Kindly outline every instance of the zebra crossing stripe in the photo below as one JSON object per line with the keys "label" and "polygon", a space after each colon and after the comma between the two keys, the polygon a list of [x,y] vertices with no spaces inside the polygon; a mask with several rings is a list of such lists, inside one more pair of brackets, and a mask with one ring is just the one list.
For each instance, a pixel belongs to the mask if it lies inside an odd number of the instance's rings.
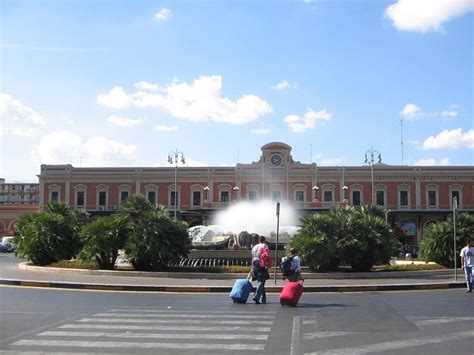
{"label": "zebra crossing stripe", "polygon": [[274,321],[246,320],[222,320],[214,319],[216,320],[208,319],[189,320],[177,319],[165,319],[143,320],[117,319],[112,319],[108,320],[103,318],[90,318],[86,320],[78,320],[78,322],[95,322],[100,323],[106,321],[110,323],[137,323],[166,324],[181,324],[184,322],[187,324],[208,324],[214,325],[218,324],[237,325],[272,325]]}
{"label": "zebra crossing stripe", "polygon": [[207,334],[199,333],[190,334],[182,333],[178,334],[158,333],[141,333],[119,332],[121,333],[113,332],[85,332],[63,331],[46,331],[37,335],[41,336],[62,337],[93,337],[116,338],[132,338],[155,339],[192,339],[215,340],[268,340],[268,335],[244,334]]}
{"label": "zebra crossing stripe", "polygon": [[259,319],[273,319],[276,317],[273,315],[253,315],[235,314],[231,315],[227,314],[218,315],[208,314],[181,314],[177,313],[161,314],[131,314],[109,313],[99,313],[94,315],[94,317],[119,317],[123,318],[127,317],[154,318],[167,318],[171,317],[176,318],[199,318],[203,319],[208,318],[212,319],[219,318],[233,318],[250,319],[254,318]]}
{"label": "zebra crossing stripe", "polygon": [[144,313],[149,314],[160,313],[169,314],[173,313],[178,314],[185,314],[189,313],[196,314],[202,313],[207,314],[240,314],[259,315],[263,315],[276,314],[276,311],[267,310],[263,311],[231,310],[184,310],[162,309],[148,309],[124,308],[122,309],[111,309],[106,312],[109,313],[117,313],[115,312],[124,313],[132,312],[137,313]]}
{"label": "zebra crossing stripe", "polygon": [[94,324],[67,324],[59,327],[59,328],[64,329],[97,329],[134,330],[152,330],[175,331],[241,331],[264,332],[269,332],[271,329],[271,327],[260,327],[238,326],[214,326],[216,327],[209,326],[205,327],[195,326],[158,326],[156,325],[152,326],[122,325],[114,325],[106,324],[102,325]]}
{"label": "zebra crossing stripe", "polygon": [[474,321],[474,317],[444,317],[440,318],[436,318],[425,320],[418,321],[414,321],[415,325],[420,327],[441,324],[451,323],[455,322]]}
{"label": "zebra crossing stripe", "polygon": [[194,350],[220,350],[235,351],[239,350],[254,351],[264,350],[265,344],[232,344],[227,343],[223,344],[199,343],[163,343],[127,342],[110,342],[90,341],[62,340],[46,340],[24,339],[11,344],[18,346],[56,347],[79,348],[114,348],[153,349]]}
{"label": "zebra crossing stripe", "polygon": [[[99,323],[103,322],[114,323],[136,323],[147,324],[159,323],[159,320],[151,319],[140,319],[118,318],[84,318],[77,321],[80,322],[86,322],[84,323],[91,322],[95,322]],[[175,322],[177,321],[186,322],[189,320],[185,320],[179,319],[181,320],[175,320]],[[257,322],[261,322],[263,321],[258,321],[252,320],[250,321]],[[243,322],[246,323],[251,322],[247,320]],[[233,323],[233,320],[229,320],[229,322]],[[214,323],[220,322],[217,320]],[[268,322],[272,323],[272,321],[267,321],[268,324]],[[258,324],[260,323],[255,323]]]}

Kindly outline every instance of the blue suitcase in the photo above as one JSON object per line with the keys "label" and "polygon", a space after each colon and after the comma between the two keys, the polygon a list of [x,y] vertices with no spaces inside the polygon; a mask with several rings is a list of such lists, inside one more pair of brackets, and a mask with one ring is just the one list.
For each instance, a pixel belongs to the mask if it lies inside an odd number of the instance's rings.
{"label": "blue suitcase", "polygon": [[232,299],[234,303],[246,303],[250,293],[252,291],[253,287],[251,283],[248,279],[238,279],[234,284],[229,296]]}

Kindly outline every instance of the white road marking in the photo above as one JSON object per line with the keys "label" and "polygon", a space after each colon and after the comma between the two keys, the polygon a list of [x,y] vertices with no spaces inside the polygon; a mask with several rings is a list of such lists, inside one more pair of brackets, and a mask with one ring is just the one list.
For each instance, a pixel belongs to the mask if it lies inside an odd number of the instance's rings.
{"label": "white road marking", "polygon": [[318,352],[306,353],[304,355],[331,355],[354,354],[378,353],[384,351],[408,348],[451,341],[459,340],[474,337],[474,329],[469,331],[438,336],[432,336],[417,338],[413,338],[388,342],[377,343],[365,346],[345,348],[331,349]]}
{"label": "white road marking", "polygon": [[[162,323],[164,320],[146,319],[140,319],[118,318],[85,318],[78,320],[78,322],[91,323],[101,323],[105,322],[110,323],[134,323],[147,324]],[[263,321],[247,320],[249,321],[240,321],[244,324],[248,324],[251,322],[257,322],[255,324],[263,324],[259,322],[265,322]],[[233,323],[238,320],[227,320],[227,322]],[[216,321],[210,323],[214,324],[218,323],[221,321],[215,320]],[[266,324],[272,324],[272,321],[266,321],[265,325]],[[181,323],[189,321],[181,319]],[[176,323],[176,319],[175,321],[174,323]]]}
{"label": "white road marking", "polygon": [[122,309],[111,309],[106,312],[109,313],[127,313],[131,312],[138,313],[155,314],[153,313],[162,314],[190,314],[188,313],[195,314],[203,313],[206,314],[242,314],[261,315],[276,314],[276,311],[258,311],[236,310],[192,310],[158,309],[137,309],[126,308]]}
{"label": "white road marking", "polygon": [[443,324],[457,322],[470,321],[474,321],[474,317],[443,317],[441,318],[436,318],[419,321],[414,321],[415,325],[419,326],[420,327],[432,325]]}
{"label": "white road marking", "polygon": [[308,339],[325,338],[333,337],[342,336],[350,334],[361,333],[359,332],[339,331],[319,331],[321,332],[308,333],[304,333],[303,335],[304,339]]}
{"label": "white road marking", "polygon": [[128,319],[116,319],[104,320],[104,318],[87,318],[86,317],[87,321],[81,320],[77,320],[80,322],[93,322],[97,321],[97,323],[104,322],[106,321],[110,323],[140,323],[163,324],[183,324],[184,321],[187,324],[206,324],[210,325],[223,324],[227,324],[256,325],[272,325],[274,321],[244,320],[226,320],[198,319],[199,320],[168,319],[141,320],[136,321]]}
{"label": "white road marking", "polygon": [[176,334],[166,333],[140,333],[122,332],[118,333],[116,332],[112,333],[108,332],[85,332],[63,331],[46,331],[37,335],[41,336],[62,337],[90,337],[121,338],[133,338],[156,339],[195,339],[218,340],[267,340],[269,335],[245,334],[213,334],[195,333],[191,334],[185,333]]}
{"label": "white road marking", "polygon": [[182,343],[156,343],[134,342],[104,342],[84,341],[52,340],[46,340],[24,339],[11,344],[18,346],[32,346],[55,347],[82,348],[117,348],[148,349],[174,349],[185,350],[189,349],[200,350],[226,350],[230,351],[243,350],[253,351],[264,350],[264,344],[227,344]]}
{"label": "white road marking", "polygon": [[300,338],[300,316],[294,316],[293,319],[292,337],[291,342],[290,355],[297,355],[301,352],[299,350]]}
{"label": "white road marking", "polygon": [[125,325],[114,325],[78,324],[67,324],[59,327],[59,328],[64,329],[105,329],[128,330],[155,330],[178,331],[233,331],[242,330],[256,332],[269,332],[272,327],[260,327],[238,326],[222,326],[210,327],[188,326],[147,326]]}
{"label": "white road marking", "polygon": [[252,315],[236,314],[232,315],[226,314],[219,315],[203,314],[178,314],[174,313],[164,314],[130,314],[108,313],[100,313],[93,316],[96,317],[120,317],[124,318],[128,317],[153,318],[188,318],[186,319],[195,318],[205,319],[207,318],[211,319],[222,318],[230,318],[253,319],[273,319],[276,317],[273,315]]}

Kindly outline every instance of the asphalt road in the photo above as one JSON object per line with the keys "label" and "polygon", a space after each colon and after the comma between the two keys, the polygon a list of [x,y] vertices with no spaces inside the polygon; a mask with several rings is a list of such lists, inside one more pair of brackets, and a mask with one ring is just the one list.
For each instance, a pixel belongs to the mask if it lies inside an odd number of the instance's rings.
{"label": "asphalt road", "polygon": [[234,304],[223,294],[128,293],[122,292],[74,291],[20,287],[0,287],[0,351],[14,353],[24,352],[97,353],[126,353],[245,354],[253,352],[264,354],[343,354],[366,353],[389,354],[473,354],[474,322],[474,296],[458,290],[368,293],[304,294],[298,308],[283,307],[279,304],[277,294],[269,294],[269,304]]}

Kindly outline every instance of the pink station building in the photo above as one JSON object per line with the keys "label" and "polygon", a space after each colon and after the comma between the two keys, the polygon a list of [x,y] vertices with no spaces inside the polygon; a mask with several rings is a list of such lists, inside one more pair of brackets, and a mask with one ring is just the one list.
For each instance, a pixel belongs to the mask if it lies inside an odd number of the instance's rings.
{"label": "pink station building", "polygon": [[269,199],[291,204],[301,215],[328,210],[335,205],[356,205],[375,203],[385,210],[387,220],[393,225],[398,224],[412,239],[412,244],[419,244],[424,230],[428,224],[446,219],[453,212],[453,199],[457,200],[457,211],[474,213],[474,168],[470,166],[395,166],[378,163],[360,166],[321,167],[314,163],[310,164],[294,161],[291,155],[291,147],[281,142],[273,142],[262,146],[259,159],[251,163],[239,163],[233,167],[142,167],[78,168],[71,165],[42,165],[39,177],[39,210],[43,209],[49,201],[62,201],[77,209],[85,210],[94,215],[104,215],[114,212],[126,198],[132,194],[140,193],[153,203],[162,205],[188,222],[190,226],[207,223],[215,212],[241,200]]}

